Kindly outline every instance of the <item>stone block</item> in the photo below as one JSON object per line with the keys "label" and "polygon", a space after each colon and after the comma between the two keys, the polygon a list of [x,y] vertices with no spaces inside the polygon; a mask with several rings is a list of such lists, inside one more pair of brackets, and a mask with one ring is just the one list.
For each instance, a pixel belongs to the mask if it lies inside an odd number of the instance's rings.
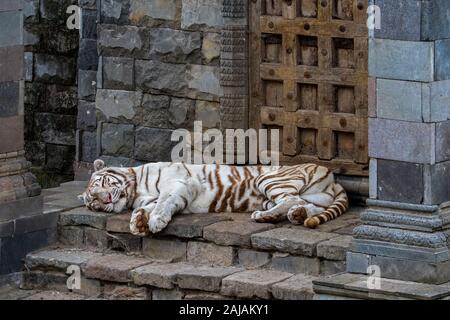
{"label": "stone block", "polygon": [[137,55],[142,56],[141,52],[144,47],[144,41],[142,38],[141,32],[139,28],[132,26],[104,25],[99,25],[98,30],[98,51],[99,55],[106,56],[106,55],[111,56],[132,57]]}
{"label": "stone block", "polygon": [[23,16],[22,12],[18,11],[9,11],[7,12],[0,12],[0,30],[2,30],[0,37],[0,47],[9,47],[22,45],[23,41],[23,34],[22,30],[23,26]]}
{"label": "stone block", "polygon": [[186,294],[183,299],[184,300],[203,301],[212,301],[221,300],[221,301],[229,299],[231,298],[229,298],[216,293],[210,293],[204,292],[196,293],[198,292],[194,292],[190,293],[186,293]]}
{"label": "stone block", "polygon": [[378,199],[382,200],[420,204],[423,202],[424,192],[424,184],[423,165],[404,162],[383,160],[377,160],[377,165]]}
{"label": "stone block", "polygon": [[197,266],[190,269],[185,269],[179,272],[177,276],[177,283],[179,287],[185,289],[198,290],[210,292],[218,292],[220,291],[222,279],[237,272],[240,272],[244,270],[238,268],[232,267],[217,267]]}
{"label": "stone block", "polygon": [[142,97],[142,93],[138,92],[118,90],[109,90],[101,89],[97,91],[96,106],[103,114],[107,120],[112,119],[119,119],[123,118],[127,120],[130,120],[134,118],[136,114],[136,108],[141,105]]}
{"label": "stone block", "polygon": [[205,101],[197,100],[195,110],[195,121],[201,121],[204,128],[216,128],[220,127],[221,119],[220,108],[220,104],[216,102]]}
{"label": "stone block", "polygon": [[422,42],[380,39],[369,39],[369,50],[371,53],[369,56],[369,75],[373,77],[401,80],[430,82],[434,80],[434,44],[431,42]]}
{"label": "stone block", "polygon": [[238,252],[238,261],[239,265],[244,267],[247,269],[254,269],[259,268],[265,266],[269,264],[271,260],[271,256],[269,253],[265,252],[261,252],[252,250],[244,249],[239,249]]}
{"label": "stone block", "polygon": [[200,27],[207,28],[215,28],[219,29],[223,24],[222,11],[221,13],[222,3],[220,0],[184,0],[182,3],[181,28],[184,29],[191,29]]}
{"label": "stone block", "polygon": [[2,61],[2,71],[0,75],[0,82],[13,81],[18,81],[24,79],[23,63],[23,59],[19,58],[24,56],[24,52],[23,46],[16,46],[12,47],[0,48],[0,61]]}
{"label": "stone block", "polygon": [[312,300],[314,294],[312,281],[316,279],[315,277],[302,275],[296,275],[282,282],[274,284],[272,287],[272,294],[275,299],[284,300]]}
{"label": "stone block", "polygon": [[321,242],[332,239],[337,237],[338,235],[330,233],[318,232],[307,230],[300,230],[289,228],[278,228],[261,233],[252,235],[251,238],[252,244],[254,248],[269,250],[275,250],[289,253],[297,255],[303,255],[312,257],[316,255],[316,247]]}
{"label": "stone block", "polygon": [[151,261],[143,258],[123,255],[110,254],[108,255],[100,256],[90,260],[86,264],[82,269],[84,275],[88,278],[108,281],[113,282],[131,282],[130,272],[134,269],[145,265],[151,263]]}
{"label": "stone block", "polygon": [[347,252],[346,267],[346,271],[350,273],[366,274],[368,273],[368,269],[371,264],[371,256],[364,254],[353,252]]}
{"label": "stone block", "polygon": [[351,246],[352,238],[351,236],[340,236],[330,240],[319,243],[317,247],[317,256],[323,258],[330,260],[334,260],[341,261],[346,259],[346,254],[350,247]]}
{"label": "stone block", "polygon": [[177,275],[184,270],[192,270],[193,266],[189,264],[183,263],[174,263],[170,264],[152,264],[137,268],[131,272],[131,276],[134,283],[141,286],[144,285],[165,289],[173,289],[176,283],[177,279]]}
{"label": "stone block", "polygon": [[154,260],[158,260],[170,262],[177,262],[186,260],[187,252],[187,243],[176,240],[163,240],[159,239],[145,238],[143,241],[143,254]]}
{"label": "stone block", "polygon": [[424,84],[422,91],[424,115],[423,116],[425,122],[437,122],[444,121],[450,118],[450,110],[448,106],[450,102],[450,79],[445,81],[436,81],[429,84]]}
{"label": "stone block", "polygon": [[155,28],[150,31],[150,58],[172,63],[201,63],[201,57],[200,50],[202,46],[202,38],[200,32],[192,32],[175,30],[167,28]]}
{"label": "stone block", "polygon": [[81,161],[83,161],[89,163],[93,163],[98,157],[97,142],[98,144],[97,134],[98,133],[94,132],[83,131],[81,134],[81,146],[78,150]]}
{"label": "stone block", "polygon": [[84,8],[84,10],[82,10],[82,17],[81,38],[84,39],[96,39],[97,37],[97,11]]}
{"label": "stone block", "polygon": [[293,276],[292,274],[278,271],[268,270],[249,270],[242,272],[233,274],[222,280],[222,285],[221,294],[240,298],[251,298],[271,299],[271,287],[275,284],[283,281]]}
{"label": "stone block", "polygon": [[[15,11],[23,9],[25,4],[20,1],[14,0],[4,0],[0,5],[0,11]],[[29,0],[25,1],[28,2],[29,2]]]}
{"label": "stone block", "polygon": [[218,67],[198,65],[190,65],[190,66],[187,72],[188,85],[189,89],[194,90],[191,92],[189,92],[189,97],[194,98],[203,98],[209,100],[218,101],[218,97],[220,97],[222,93],[222,89],[220,85],[220,71]]}
{"label": "stone block", "polygon": [[158,300],[156,301],[163,300],[171,300],[171,301],[184,299],[185,295],[182,291],[178,289],[168,290],[161,290],[157,289],[152,291],[152,300]]}
{"label": "stone block", "polygon": [[31,271],[23,274],[23,279],[20,288],[24,290],[56,290],[62,292],[68,291],[67,284],[68,275],[61,272],[51,272]]}
{"label": "stone block", "polygon": [[79,48],[78,57],[78,68],[81,70],[98,70],[98,64],[99,60],[97,50],[97,40],[87,39],[81,39]]}
{"label": "stone block", "polygon": [[77,113],[78,98],[77,95],[77,88],[72,86],[50,85],[46,85],[46,96],[45,103],[41,104],[40,111],[53,113],[57,113],[67,115],[76,115]]}
{"label": "stone block", "polygon": [[42,291],[27,297],[23,299],[25,300],[40,301],[44,300],[47,301],[63,301],[80,300],[84,300],[87,298],[83,296],[73,293],[67,293],[56,291]]}
{"label": "stone block", "polygon": [[134,135],[134,125],[116,124],[104,123],[102,127],[101,146],[102,154],[115,156],[133,157]]}
{"label": "stone block", "polygon": [[140,287],[140,288],[121,285],[110,284],[106,284],[104,287],[103,298],[110,300],[149,300],[150,295],[146,287]]}
{"label": "stone block", "polygon": [[108,248],[109,246],[109,237],[106,231],[92,228],[86,228],[84,229],[85,237],[85,245],[89,248],[100,250],[104,250]]}
{"label": "stone block", "polygon": [[226,221],[230,219],[222,215],[216,214],[190,214],[188,215],[179,215],[175,217],[170,223],[166,229],[162,231],[161,235],[168,236],[174,236],[178,238],[199,238],[203,237],[204,229],[206,227],[222,221]]}
{"label": "stone block", "polygon": [[91,101],[94,101],[95,99],[97,84],[97,71],[78,70],[78,95],[79,99]]}
{"label": "stone block", "polygon": [[24,62],[25,76],[25,80],[28,81],[33,81],[34,60],[34,54],[31,52],[25,52],[24,55]]}
{"label": "stone block", "polygon": [[102,77],[103,81],[102,88],[110,89],[133,90],[134,86],[134,60],[129,58],[109,57],[102,57],[102,70],[103,74]]}
{"label": "stone block", "polygon": [[68,115],[61,115],[50,113],[35,113],[35,128],[37,128],[36,133],[40,135],[40,140],[46,143],[64,145],[75,145],[76,116]]}
{"label": "stone block", "polygon": [[129,20],[134,24],[140,24],[147,18],[162,20],[173,20],[176,18],[177,10],[178,5],[176,0],[164,0],[166,1],[158,0],[130,0]]}
{"label": "stone block", "polygon": [[424,185],[425,187],[424,204],[432,205],[437,204],[442,204],[450,199],[450,161],[446,161],[444,162],[429,166],[429,165],[424,166]]}
{"label": "stone block", "polygon": [[0,82],[0,114],[4,117],[9,117],[21,114],[23,114],[23,100],[21,96],[23,93],[23,87],[19,81],[14,82]]}
{"label": "stone block", "polygon": [[88,279],[82,276],[81,279],[80,285],[80,289],[73,289],[72,291],[77,294],[79,294],[93,298],[96,298],[100,296],[103,292],[103,288],[100,281],[96,280]]}
{"label": "stone block", "polygon": [[152,162],[166,162],[171,161],[171,154],[172,150],[176,143],[171,141],[173,131],[165,129],[154,129],[141,127],[136,130],[135,143],[135,152],[134,157],[138,160]]}
{"label": "stone block", "polygon": [[223,266],[225,267],[233,265],[235,260],[235,249],[231,247],[226,247],[218,246],[214,244],[201,242],[189,242],[187,249],[187,257],[188,261],[198,264],[201,264],[215,266]]}
{"label": "stone block", "polygon": [[95,103],[80,100],[78,105],[77,124],[77,129],[84,130],[95,130],[97,126],[96,115],[96,110]]}
{"label": "stone block", "polygon": [[86,264],[90,259],[95,258],[95,259],[101,256],[101,254],[84,250],[76,249],[58,249],[54,250],[43,250],[39,252],[30,253],[26,256],[25,265],[30,269],[43,269],[45,270],[49,268],[61,270],[61,271],[65,272],[68,267],[72,265],[82,266]]}
{"label": "stone block", "polygon": [[341,273],[346,271],[346,261],[341,261],[323,260],[322,262],[321,260],[320,273],[323,277],[324,276],[332,275]]}
{"label": "stone block", "polygon": [[[418,123],[393,120],[369,118],[369,154],[372,158],[401,161],[415,163],[433,163],[435,158],[434,155],[433,145],[431,142],[434,136],[434,124]],[[392,137],[398,137],[393,140]]]}
{"label": "stone block", "polygon": [[420,2],[405,0],[375,0],[375,5],[379,6],[382,14],[381,30],[375,29],[375,37],[380,38],[396,40],[417,41],[421,41],[421,19],[422,15]]}
{"label": "stone block", "polygon": [[439,40],[435,42],[435,80],[450,80],[450,42],[449,38],[444,40]]}
{"label": "stone block", "polygon": [[221,222],[208,226],[204,228],[203,236],[205,239],[215,243],[219,245],[230,246],[251,247],[251,235],[257,233],[269,230],[274,228],[274,225],[270,224],[257,224],[252,222],[224,221],[226,222]]}
{"label": "stone block", "polygon": [[423,121],[422,112],[422,84],[418,82],[403,81],[383,79],[377,79],[377,114],[379,118],[392,119],[408,121],[421,122]]}
{"label": "stone block", "polygon": [[142,238],[134,236],[130,234],[108,234],[109,240],[108,247],[112,250],[124,252],[141,252],[142,248]]}
{"label": "stone block", "polygon": [[441,122],[436,124],[436,155],[435,155],[437,163],[446,161],[450,159],[450,121]]}
{"label": "stone block", "polygon": [[208,64],[214,61],[215,60],[220,58],[221,48],[221,43],[220,41],[221,37],[220,33],[205,33],[203,38],[202,49],[202,54],[204,61]]}
{"label": "stone block", "polygon": [[35,58],[34,71],[35,80],[48,83],[63,84],[71,84],[75,83],[75,61],[71,58],[61,56],[57,56],[44,54],[35,54]]}
{"label": "stone block", "polygon": [[131,213],[127,214],[123,214],[115,215],[110,216],[108,220],[107,219],[106,229],[107,231],[119,233],[129,233],[130,229],[129,225],[131,218]]}
{"label": "stone block", "polygon": [[174,94],[178,94],[186,92],[188,85],[186,77],[186,65],[175,64],[171,64],[150,60],[151,61],[141,60],[135,60],[135,76],[136,86],[143,91],[156,90],[165,93]]}
{"label": "stone block", "polygon": [[44,214],[21,218],[15,220],[15,232],[14,230],[15,235],[20,235],[32,232],[50,229],[56,229],[57,226],[58,214],[54,213],[50,213],[48,214]]}
{"label": "stone block", "polygon": [[301,256],[292,256],[288,254],[274,253],[272,256],[272,260],[269,268],[276,270],[296,274],[300,273],[310,275],[320,275],[320,260],[317,258],[313,258]]}
{"label": "stone block", "polygon": [[62,227],[60,228],[59,229],[59,235],[58,239],[61,244],[68,246],[72,246],[76,248],[82,248],[84,245],[84,230],[83,228],[75,227]]}
{"label": "stone block", "polygon": [[450,3],[445,0],[435,0],[431,1],[426,1],[422,2],[422,40],[430,40],[445,39],[450,37],[450,18],[448,15],[448,11],[450,8]]}
{"label": "stone block", "polygon": [[6,222],[1,222],[0,225],[0,238],[11,237],[14,233],[14,221],[8,221]]}

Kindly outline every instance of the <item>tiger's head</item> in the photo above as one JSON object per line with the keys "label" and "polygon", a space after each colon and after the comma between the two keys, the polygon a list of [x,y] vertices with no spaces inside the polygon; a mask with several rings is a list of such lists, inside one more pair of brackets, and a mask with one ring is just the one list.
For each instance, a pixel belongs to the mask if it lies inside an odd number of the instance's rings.
{"label": "tiger's head", "polygon": [[86,190],[83,194],[79,196],[79,199],[83,201],[87,208],[93,211],[99,212],[116,213],[120,213],[129,206],[132,201],[133,194],[132,192],[134,180],[127,169],[117,168],[107,168],[103,160],[96,160],[94,163],[94,168],[95,172],[93,173]]}

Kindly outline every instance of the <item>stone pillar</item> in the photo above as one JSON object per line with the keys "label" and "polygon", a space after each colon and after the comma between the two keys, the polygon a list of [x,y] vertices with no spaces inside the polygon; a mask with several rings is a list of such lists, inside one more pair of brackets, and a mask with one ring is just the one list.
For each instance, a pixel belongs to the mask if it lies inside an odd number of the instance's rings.
{"label": "stone pillar", "polygon": [[349,273],[365,273],[370,265],[379,266],[382,278],[437,284],[450,281],[450,205],[445,203],[450,200],[450,109],[450,19],[447,13],[450,12],[450,2],[446,0],[416,1],[404,0],[372,0],[381,10],[381,30],[373,31],[369,41],[370,107],[369,132],[370,178],[370,198],[367,210],[361,215],[363,225],[355,229],[352,251],[348,253],[347,265]]}
{"label": "stone pillar", "polygon": [[[30,164],[24,157],[24,69],[23,26],[22,1],[14,0],[0,0],[0,140],[0,275],[16,271],[21,268],[21,260],[28,252],[48,243],[48,232],[49,224],[46,216],[42,215],[42,204],[41,189],[35,178],[29,171]],[[44,229],[45,237],[40,233]]]}

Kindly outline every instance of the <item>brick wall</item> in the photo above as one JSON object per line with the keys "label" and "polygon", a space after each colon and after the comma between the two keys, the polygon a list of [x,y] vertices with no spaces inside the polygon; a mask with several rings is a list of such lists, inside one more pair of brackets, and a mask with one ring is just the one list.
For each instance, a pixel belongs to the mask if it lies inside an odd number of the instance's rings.
{"label": "brick wall", "polygon": [[72,4],[77,4],[77,0],[24,0],[24,18],[25,30],[24,34],[25,52],[25,126],[26,156],[33,164],[33,170],[43,187],[53,187],[64,181],[69,181],[73,179],[73,162],[75,158],[75,139],[77,104],[77,89],[76,85],[77,63],[77,57],[79,42],[78,30],[69,30],[66,26],[66,21],[69,16],[66,12],[67,7]]}

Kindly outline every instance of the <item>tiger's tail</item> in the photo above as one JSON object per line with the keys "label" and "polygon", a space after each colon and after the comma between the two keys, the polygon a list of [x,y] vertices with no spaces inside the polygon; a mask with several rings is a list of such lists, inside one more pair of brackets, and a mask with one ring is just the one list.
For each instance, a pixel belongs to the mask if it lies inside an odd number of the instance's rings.
{"label": "tiger's tail", "polygon": [[305,220],[304,225],[305,227],[313,229],[317,228],[319,225],[335,219],[342,215],[348,210],[349,206],[348,198],[346,193],[343,187],[339,184],[335,183],[334,188],[335,199],[332,205],[329,206],[326,210],[321,213],[308,218]]}

